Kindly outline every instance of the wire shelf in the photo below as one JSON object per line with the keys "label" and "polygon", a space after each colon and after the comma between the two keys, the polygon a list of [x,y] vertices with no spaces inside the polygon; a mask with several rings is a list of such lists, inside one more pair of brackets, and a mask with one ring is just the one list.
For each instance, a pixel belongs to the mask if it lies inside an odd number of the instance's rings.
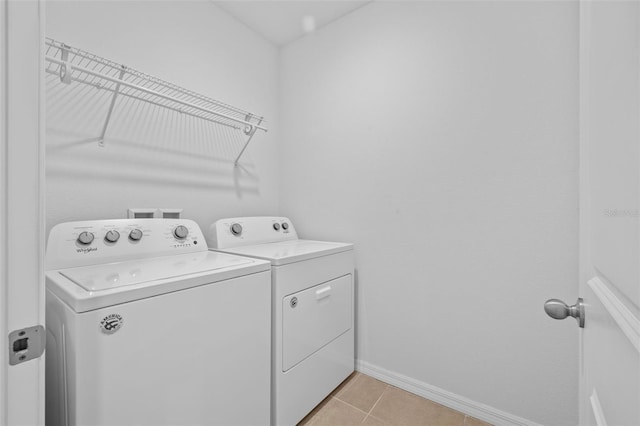
{"label": "wire shelf", "polygon": [[98,139],[100,145],[104,146],[104,139],[117,97],[122,96],[155,105],[235,129],[244,133],[248,139],[235,161],[236,165],[257,130],[267,131],[264,117],[213,99],[142,72],[125,66],[91,53],[65,44],[50,38],[46,38],[45,71],[51,74],[59,75],[62,82],[68,84],[75,82],[92,86],[113,93],[111,102],[101,135]]}

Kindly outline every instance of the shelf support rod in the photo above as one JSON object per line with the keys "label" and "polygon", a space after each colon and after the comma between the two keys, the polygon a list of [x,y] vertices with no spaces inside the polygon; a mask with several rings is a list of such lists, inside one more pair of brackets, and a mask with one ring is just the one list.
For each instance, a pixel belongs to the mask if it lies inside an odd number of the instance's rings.
{"label": "shelf support rod", "polygon": [[111,117],[120,88],[122,79],[123,79],[126,69],[127,68],[122,64],[118,79],[118,83],[116,84],[109,108],[107,114],[105,122],[100,136],[98,140],[99,147],[104,147],[104,140],[106,133]]}
{"label": "shelf support rod", "polygon": [[[239,159],[240,159],[256,132],[262,121],[261,117],[256,125],[246,125],[244,131],[245,134],[248,135],[248,138],[244,145],[242,149],[236,158],[234,162],[234,166],[238,166]],[[248,114],[245,119],[249,123],[252,117],[252,114]]]}

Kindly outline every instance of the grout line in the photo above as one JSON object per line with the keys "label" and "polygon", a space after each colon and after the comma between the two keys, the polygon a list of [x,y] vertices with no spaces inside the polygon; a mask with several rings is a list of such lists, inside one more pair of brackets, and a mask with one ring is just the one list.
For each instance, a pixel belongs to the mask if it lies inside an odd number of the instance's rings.
{"label": "grout line", "polygon": [[353,377],[349,379],[349,381],[340,391],[336,392],[333,396],[336,397],[339,393],[344,392],[352,386],[359,378],[359,375],[362,373],[357,372],[353,372],[355,373]]}
{"label": "grout line", "polygon": [[[363,410],[338,397],[338,393],[331,395],[331,399],[334,399],[361,413],[365,414],[365,415],[361,423],[363,423],[369,416],[381,422],[385,423],[385,421],[371,414],[370,414],[376,406],[381,399],[384,394],[392,385],[386,384],[385,382],[385,387],[381,394],[368,412],[366,412]],[[349,389],[358,380],[360,375],[371,377],[363,373],[357,372],[357,375],[350,380],[340,391],[343,392]],[[316,420],[317,415],[325,408],[319,409],[309,421],[305,426],[311,426]]]}
{"label": "grout line", "polygon": [[348,379],[348,381],[345,385],[341,390],[342,391],[344,391],[348,389],[358,380],[359,376],[360,375],[356,374],[354,375]]}
{"label": "grout line", "polygon": [[365,418],[362,423],[364,423],[365,420],[370,417],[379,421],[386,425],[390,424],[386,421],[380,418],[370,414],[368,414]]}
{"label": "grout line", "polygon": [[385,388],[379,397],[370,409],[368,414],[370,415],[370,414],[376,406],[383,396],[387,390],[389,386],[390,385],[386,385]]}
{"label": "grout line", "polygon": [[352,408],[353,408],[360,412],[365,414],[365,419],[368,414],[368,413],[349,403],[340,399],[335,396],[331,397],[339,401],[340,402],[345,404]]}

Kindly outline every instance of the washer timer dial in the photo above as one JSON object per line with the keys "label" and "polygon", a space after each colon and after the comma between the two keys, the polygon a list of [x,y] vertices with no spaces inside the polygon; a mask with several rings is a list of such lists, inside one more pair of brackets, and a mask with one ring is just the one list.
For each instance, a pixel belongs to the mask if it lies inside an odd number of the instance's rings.
{"label": "washer timer dial", "polygon": [[141,230],[136,228],[137,229],[133,229],[129,234],[129,239],[131,239],[133,241],[138,241],[142,239],[143,233]]}
{"label": "washer timer dial", "polygon": [[183,240],[187,237],[189,232],[186,226],[180,225],[174,229],[173,234],[177,239]]}

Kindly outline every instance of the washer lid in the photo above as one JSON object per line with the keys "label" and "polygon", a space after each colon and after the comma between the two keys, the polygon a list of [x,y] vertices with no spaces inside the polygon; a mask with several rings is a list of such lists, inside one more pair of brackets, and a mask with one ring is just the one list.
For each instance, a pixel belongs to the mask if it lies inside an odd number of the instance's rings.
{"label": "washer lid", "polygon": [[242,255],[271,261],[272,265],[282,265],[328,255],[346,251],[353,249],[353,244],[345,243],[305,240],[294,240],[246,246],[242,246],[221,250],[227,253]]}
{"label": "washer lid", "polygon": [[159,257],[66,269],[57,272],[89,292],[104,291],[158,280],[175,279],[193,274],[199,274],[211,271],[253,263],[250,259],[234,256],[223,256],[210,251],[194,253]]}

